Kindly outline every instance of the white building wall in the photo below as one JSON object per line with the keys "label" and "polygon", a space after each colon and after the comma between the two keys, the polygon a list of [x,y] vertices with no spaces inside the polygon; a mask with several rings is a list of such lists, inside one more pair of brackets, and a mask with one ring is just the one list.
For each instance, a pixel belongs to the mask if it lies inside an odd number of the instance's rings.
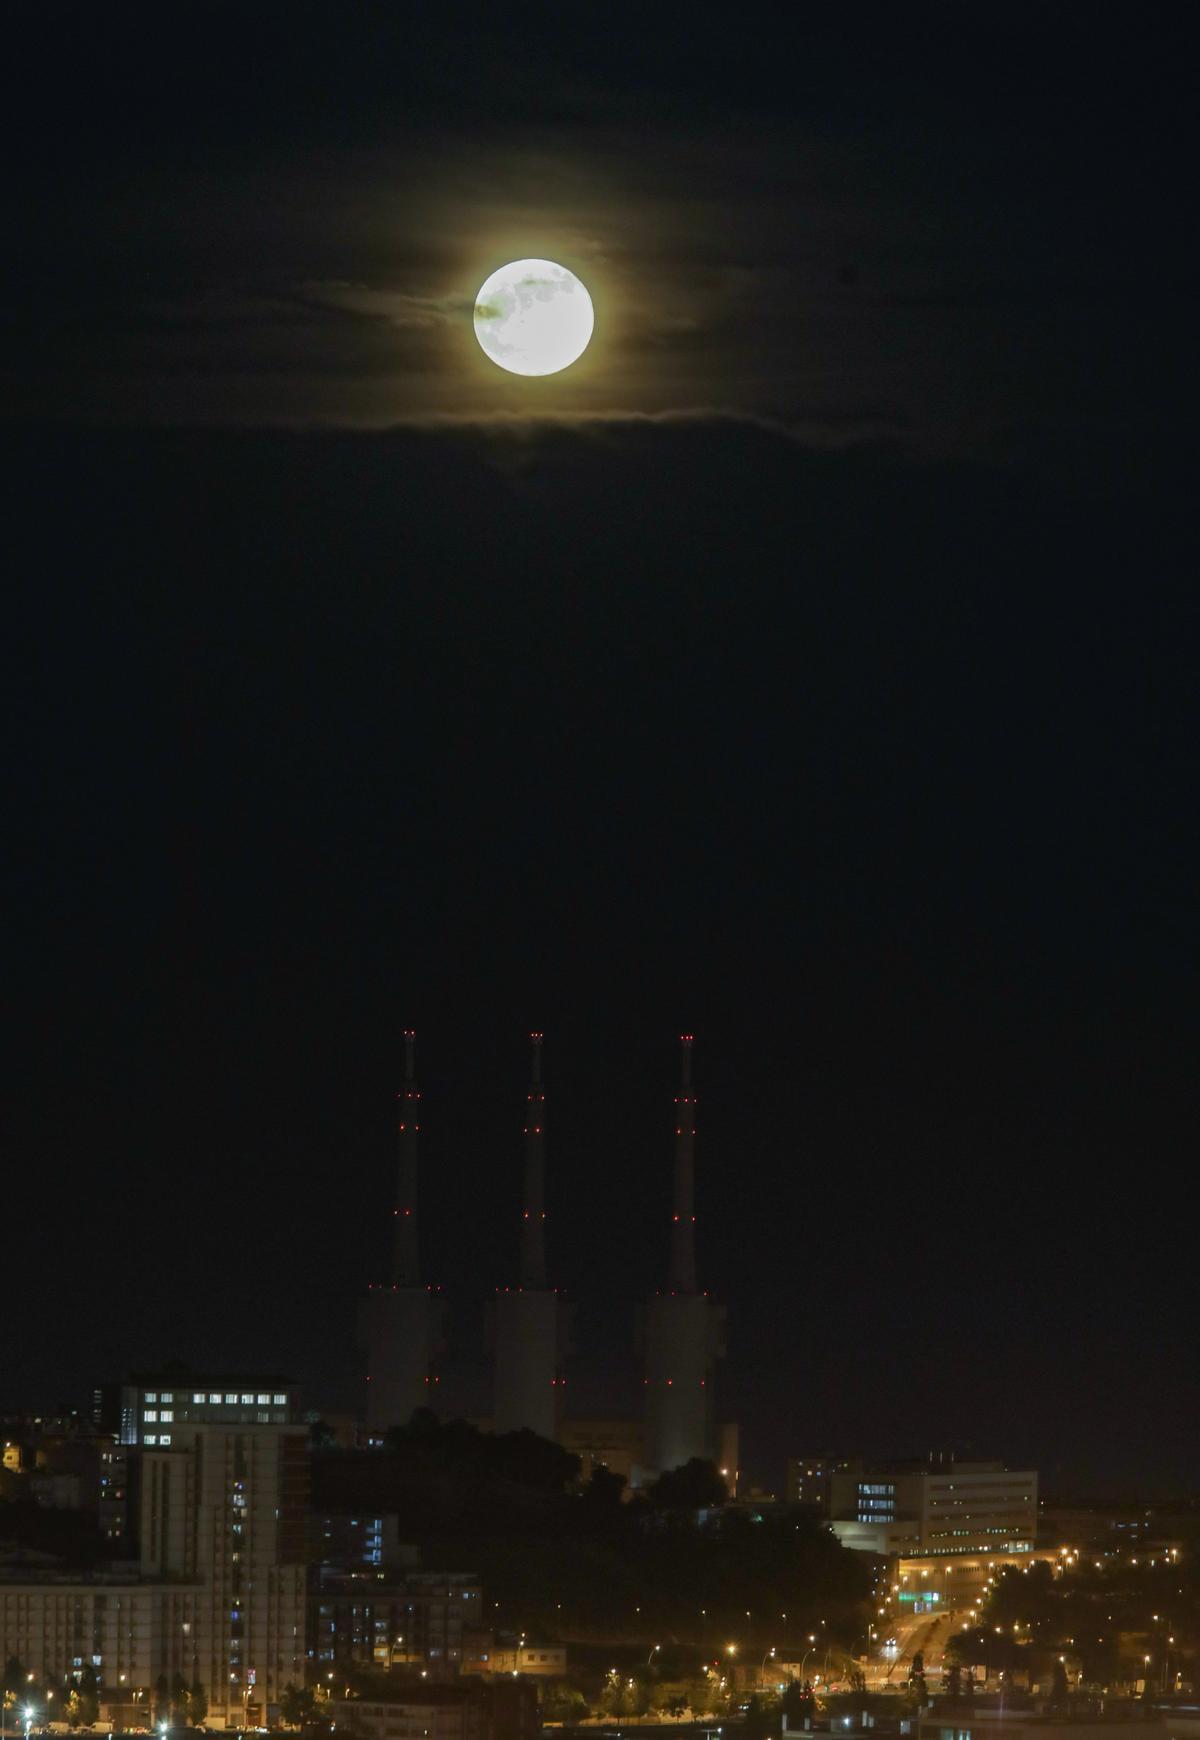
{"label": "white building wall", "polygon": [[961,1467],[922,1476],[921,1515],[922,1551],[956,1553],[967,1551],[1011,1549],[1018,1541],[1031,1550],[1036,1539],[1038,1476],[1034,1471],[1010,1471],[999,1468],[976,1470]]}

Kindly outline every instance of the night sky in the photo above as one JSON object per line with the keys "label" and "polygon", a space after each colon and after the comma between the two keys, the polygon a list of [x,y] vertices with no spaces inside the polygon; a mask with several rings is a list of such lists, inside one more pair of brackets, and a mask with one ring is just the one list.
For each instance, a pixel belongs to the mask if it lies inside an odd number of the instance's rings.
{"label": "night sky", "polygon": [[[724,9],[552,10],[282,6],[81,9],[41,4],[7,14],[9,257],[2,294],[9,933],[2,1406],[84,1399],[93,1381],[162,1359],[295,1373],[314,1406],[356,1401],[355,1296],[387,1267],[401,1028],[416,1026],[424,1101],[422,1222],[429,1274],[453,1299],[452,1400],[483,1407],[482,1302],[514,1273],[528,1029],[546,1030],[551,1270],[577,1301],[576,1409],[636,1408],[635,1307],[665,1273],[678,1032],[696,1031],[700,1275],[730,1310],[721,1412],[742,1422],[744,1473],[778,1490],[786,1454],[832,1447],[901,1454],[955,1446],[1040,1467],[1051,1491],[1175,1493],[1194,1484],[1195,1312],[1184,1196],[1197,1146],[1197,654],[1193,512],[1195,275],[1187,235],[1188,58],[1164,8],[1111,24],[1087,8]],[[492,367],[470,330],[475,289],[499,262],[529,254],[563,261],[593,291],[597,334],[575,370],[529,382]]]}

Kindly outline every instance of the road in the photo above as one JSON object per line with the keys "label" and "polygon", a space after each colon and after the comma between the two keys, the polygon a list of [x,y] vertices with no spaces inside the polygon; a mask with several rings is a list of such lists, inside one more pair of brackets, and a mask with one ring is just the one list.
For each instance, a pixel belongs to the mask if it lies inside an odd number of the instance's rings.
{"label": "road", "polygon": [[918,1652],[923,1654],[926,1678],[940,1678],[944,1649],[954,1627],[954,1616],[949,1612],[919,1618],[898,1626],[888,1634],[896,1638],[897,1648],[893,1653],[881,1648],[876,1651],[868,1663],[866,1671],[868,1685],[873,1689],[902,1686],[908,1679],[913,1658]]}

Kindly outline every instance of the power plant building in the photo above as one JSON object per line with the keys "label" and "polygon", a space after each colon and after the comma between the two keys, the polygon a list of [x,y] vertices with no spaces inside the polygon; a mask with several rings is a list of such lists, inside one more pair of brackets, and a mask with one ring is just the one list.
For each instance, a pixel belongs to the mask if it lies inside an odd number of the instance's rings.
{"label": "power plant building", "polygon": [[395,1206],[392,1275],[390,1284],[370,1286],[362,1307],[361,1330],[368,1361],[367,1431],[382,1435],[391,1426],[406,1424],[416,1410],[435,1405],[438,1380],[437,1360],[445,1348],[444,1324],[445,1310],[439,1292],[421,1281],[418,1223],[418,1152],[420,1125],[420,1096],[415,1073],[415,1032],[405,1031],[405,1077],[399,1097],[397,1195]]}
{"label": "power plant building", "polygon": [[524,1192],[521,1224],[519,1286],[497,1289],[492,1326],[495,1364],[494,1431],[507,1432],[525,1429],[552,1440],[559,1436],[563,1394],[562,1363],[568,1351],[568,1315],[557,1291],[547,1285],[545,1232],[545,1095],[542,1074],[542,1033],[531,1034],[531,1079],[527,1098],[524,1137]]}
{"label": "power plant building", "polygon": [[[497,1288],[488,1316],[492,1359],[492,1413],[472,1423],[498,1433],[528,1430],[580,1455],[585,1479],[600,1464],[625,1477],[632,1490],[693,1459],[714,1460],[733,1492],[739,1479],[737,1426],[715,1424],[714,1370],[725,1351],[725,1313],[698,1284],[695,1249],[695,1164],[696,1102],[692,1082],[693,1035],[681,1038],[681,1077],[676,1107],[668,1285],[648,1299],[642,1323],[643,1418],[565,1417],[565,1360],[570,1352],[570,1308],[548,1280],[546,1245],[546,1096],[543,1075],[543,1034],[531,1033],[531,1065],[524,1126],[523,1186],[517,1283]],[[369,1361],[367,1433],[377,1439],[391,1426],[407,1423],[416,1409],[437,1406],[445,1311],[439,1292],[422,1285],[417,1232],[417,1154],[420,1117],[412,1032],[405,1032],[405,1076],[401,1105],[393,1276],[390,1285],[372,1287],[363,1305],[362,1328]]]}
{"label": "power plant building", "polygon": [[645,1331],[646,1461],[639,1483],[697,1458],[715,1460],[718,1453],[714,1424],[713,1369],[725,1351],[725,1313],[698,1288],[695,1252],[694,1170],[696,1102],[692,1084],[692,1034],[681,1037],[681,1081],[677,1102],[669,1288],[648,1300]]}

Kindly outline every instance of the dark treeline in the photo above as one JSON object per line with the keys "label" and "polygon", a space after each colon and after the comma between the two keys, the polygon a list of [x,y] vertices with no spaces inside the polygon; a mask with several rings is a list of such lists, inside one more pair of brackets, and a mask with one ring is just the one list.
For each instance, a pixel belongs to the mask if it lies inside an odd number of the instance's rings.
{"label": "dark treeline", "polygon": [[766,1637],[775,1646],[820,1627],[828,1638],[850,1638],[868,1594],[868,1574],[817,1520],[784,1506],[755,1513],[726,1509],[712,1465],[691,1464],[630,1499],[621,1479],[602,1469],[581,1485],[578,1458],[529,1432],[492,1436],[459,1421],[442,1426],[416,1415],[412,1426],[391,1432],[384,1452],[322,1452],[314,1460],[314,1504],[317,1510],[369,1509],[398,1515],[401,1538],[416,1545],[429,1568],[475,1571],[483,1580],[489,1615],[502,1626],[617,1639],[685,1637],[699,1643]]}

